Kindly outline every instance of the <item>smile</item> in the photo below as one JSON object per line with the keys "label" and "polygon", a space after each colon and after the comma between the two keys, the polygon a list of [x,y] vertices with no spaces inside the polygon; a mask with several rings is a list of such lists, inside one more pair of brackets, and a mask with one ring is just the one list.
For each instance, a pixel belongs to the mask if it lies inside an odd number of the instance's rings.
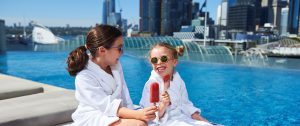
{"label": "smile", "polygon": [[162,72],[166,70],[167,67],[165,66],[158,66],[160,67],[156,67],[156,69],[158,72]]}

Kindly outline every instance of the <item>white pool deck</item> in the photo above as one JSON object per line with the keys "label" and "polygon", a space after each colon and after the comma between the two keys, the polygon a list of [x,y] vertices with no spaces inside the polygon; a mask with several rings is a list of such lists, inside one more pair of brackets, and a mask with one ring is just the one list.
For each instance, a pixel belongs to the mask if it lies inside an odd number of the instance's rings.
{"label": "white pool deck", "polygon": [[41,83],[36,82],[11,76],[2,74],[0,74],[0,126],[53,126],[60,125],[71,122],[71,115],[75,110],[78,104],[75,98],[74,91]]}

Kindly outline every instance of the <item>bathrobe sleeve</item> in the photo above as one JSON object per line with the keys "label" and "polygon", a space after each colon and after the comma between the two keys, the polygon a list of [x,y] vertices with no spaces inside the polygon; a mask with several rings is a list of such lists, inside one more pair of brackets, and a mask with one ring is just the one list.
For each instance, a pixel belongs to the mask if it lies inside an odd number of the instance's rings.
{"label": "bathrobe sleeve", "polygon": [[72,116],[74,120],[75,124],[82,126],[106,126],[118,120],[120,119],[117,115],[117,111],[120,105],[121,101],[121,99],[113,99],[112,100],[111,95],[108,95],[100,84],[96,78],[89,74],[83,74],[85,73],[81,74],[78,74],[75,81],[76,87],[75,97],[79,102],[80,103],[77,110],[76,111]]}
{"label": "bathrobe sleeve", "polygon": [[201,110],[195,107],[194,107],[193,103],[189,100],[187,90],[184,82],[181,78],[180,92],[182,92],[181,98],[182,96],[182,103],[183,101],[182,106],[184,108],[182,108],[184,111],[183,110],[184,114],[185,114],[189,116],[191,116],[193,113],[197,112],[201,113]]}
{"label": "bathrobe sleeve", "polygon": [[149,79],[145,84],[142,94],[141,101],[140,99],[140,103],[139,103],[142,108],[149,107],[150,105],[150,90],[149,85],[151,82]]}
{"label": "bathrobe sleeve", "polygon": [[123,106],[131,109],[134,109],[133,103],[131,98],[130,95],[126,82],[124,78],[122,67],[122,66],[119,62],[118,66],[119,64],[118,68],[119,66],[119,73],[121,78],[122,84],[123,82],[123,87],[122,92],[123,90],[122,94],[123,93],[122,97],[123,101],[122,99]]}
{"label": "bathrobe sleeve", "polygon": [[123,98],[122,103],[124,104],[121,104],[125,107],[129,108],[130,109],[134,109],[133,103],[130,97],[130,94],[127,86],[125,80],[124,82],[123,88],[122,92],[123,90],[122,100]]}

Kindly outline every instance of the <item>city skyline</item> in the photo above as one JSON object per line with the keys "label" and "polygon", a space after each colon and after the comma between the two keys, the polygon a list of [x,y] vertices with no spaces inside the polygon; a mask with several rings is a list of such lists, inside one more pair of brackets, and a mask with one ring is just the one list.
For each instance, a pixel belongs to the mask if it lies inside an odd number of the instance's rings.
{"label": "city skyline", "polygon": [[[23,26],[24,24],[27,25],[30,21],[34,21],[47,26],[66,26],[67,24],[72,27],[87,27],[102,23],[102,4],[103,0],[91,0],[87,1],[75,0],[43,0],[42,2],[38,0],[28,0],[24,1],[10,0],[1,0],[0,5],[0,19],[5,20],[5,24],[8,26],[12,26],[19,23]],[[129,0],[132,2],[128,2],[125,0],[116,0],[116,11],[122,10],[122,18],[128,19],[128,23],[139,24],[139,0]],[[215,21],[216,17],[216,11],[218,4],[220,4],[221,0],[207,0],[207,9],[210,13],[211,16]],[[199,2],[201,6],[205,0],[193,0],[193,2]]]}

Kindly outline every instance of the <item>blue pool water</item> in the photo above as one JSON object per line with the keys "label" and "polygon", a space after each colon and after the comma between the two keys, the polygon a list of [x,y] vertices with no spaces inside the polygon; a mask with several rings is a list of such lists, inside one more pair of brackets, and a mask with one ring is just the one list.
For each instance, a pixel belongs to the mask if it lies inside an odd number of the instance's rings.
{"label": "blue pool water", "polygon": [[[235,65],[206,63],[202,63],[191,61],[181,61],[176,69],[178,70],[184,80],[185,80],[190,100],[203,111],[202,115],[211,121],[227,125],[300,125],[300,69],[285,69],[254,67],[241,66]],[[4,56],[0,56],[0,72],[6,74],[66,88],[70,89],[74,89],[74,78],[69,76],[66,70],[66,59],[68,52],[9,52]],[[125,54],[121,57],[125,78],[133,100],[136,105],[139,102],[144,83],[150,75],[151,67],[145,59]]]}

